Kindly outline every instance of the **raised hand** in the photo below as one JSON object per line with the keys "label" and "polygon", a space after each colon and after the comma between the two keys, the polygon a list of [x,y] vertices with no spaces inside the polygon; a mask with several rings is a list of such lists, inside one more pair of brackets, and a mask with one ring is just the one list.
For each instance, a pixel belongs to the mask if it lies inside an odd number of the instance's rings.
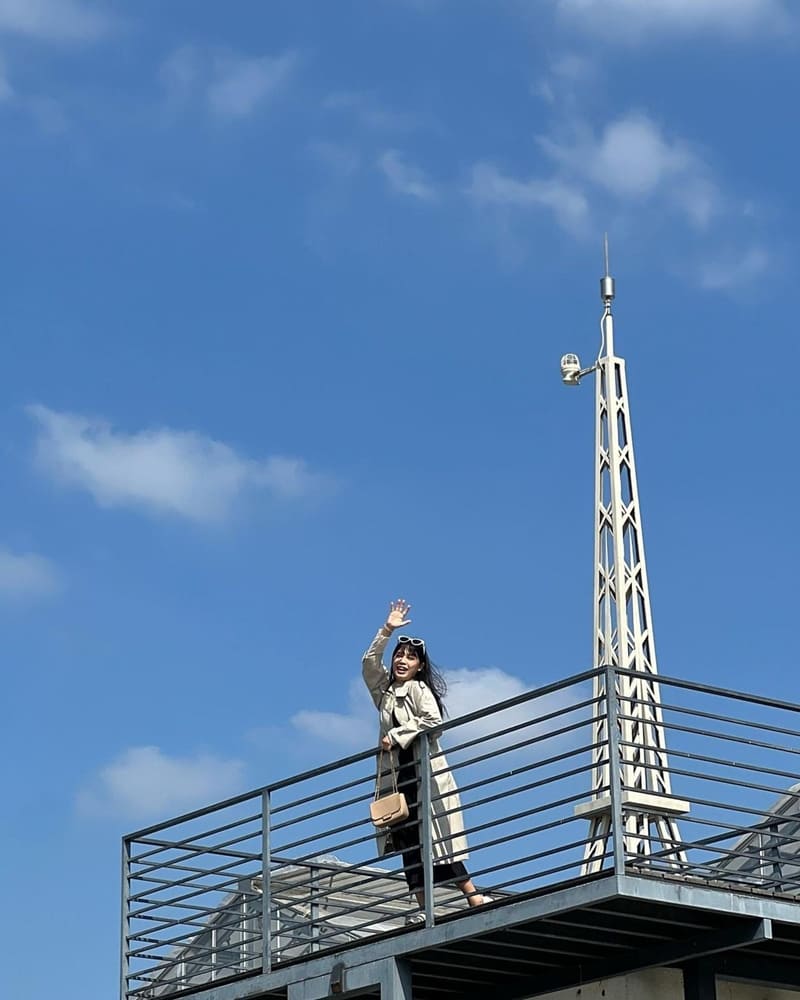
{"label": "raised hand", "polygon": [[390,608],[384,628],[390,631],[410,624],[411,619],[407,617],[411,606],[405,599],[400,598],[395,601],[390,602]]}

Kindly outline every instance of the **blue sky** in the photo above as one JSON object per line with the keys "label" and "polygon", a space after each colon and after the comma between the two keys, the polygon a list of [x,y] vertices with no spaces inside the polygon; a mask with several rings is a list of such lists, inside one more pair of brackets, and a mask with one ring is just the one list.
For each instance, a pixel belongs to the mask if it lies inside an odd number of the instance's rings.
{"label": "blue sky", "polygon": [[414,624],[452,678],[451,708],[472,707],[585,669],[591,657],[593,387],[565,390],[557,366],[565,351],[597,352],[602,233],[610,233],[618,351],[627,361],[660,671],[797,700],[796,665],[798,274],[798,14],[780,0],[361,0],[219,4],[196,0],[91,3],[87,0],[0,0],[0,158],[3,518],[0,540],[0,619],[4,636],[3,795],[3,994],[22,1000],[47,996],[57,975],[64,1000],[109,997],[117,988],[120,834],[369,745],[374,721],[358,680],[360,656],[394,596],[412,600]]}

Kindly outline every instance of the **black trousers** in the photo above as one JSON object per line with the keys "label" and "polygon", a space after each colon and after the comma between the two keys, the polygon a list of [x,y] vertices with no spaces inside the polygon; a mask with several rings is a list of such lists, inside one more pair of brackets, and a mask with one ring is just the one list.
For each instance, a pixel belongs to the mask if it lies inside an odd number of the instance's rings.
{"label": "black trousers", "polygon": [[[409,809],[409,819],[391,832],[391,841],[392,849],[401,851],[403,859],[404,873],[410,891],[421,891],[424,886],[424,879],[421,846],[421,828],[419,818],[418,795],[418,771],[413,746],[399,749],[398,789],[405,794]],[[433,863],[433,884],[454,883],[463,883],[469,879],[469,874],[462,861]]]}

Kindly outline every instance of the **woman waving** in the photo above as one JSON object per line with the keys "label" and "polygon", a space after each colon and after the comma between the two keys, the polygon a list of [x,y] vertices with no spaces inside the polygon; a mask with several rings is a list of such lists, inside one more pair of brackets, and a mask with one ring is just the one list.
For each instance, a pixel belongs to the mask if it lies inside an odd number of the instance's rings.
{"label": "woman waving", "polygon": [[[392,754],[400,791],[404,792],[409,808],[409,819],[397,828],[379,829],[377,836],[380,855],[394,851],[402,852],[405,877],[421,908],[425,906],[418,798],[420,767],[431,767],[433,880],[435,884],[455,883],[474,907],[490,901],[489,897],[477,892],[464,865],[468,852],[458,790],[436,736],[431,736],[429,743],[431,760],[419,760],[419,732],[438,726],[443,720],[446,683],[432,663],[424,639],[401,634],[397,638],[388,669],[382,661],[383,652],[394,632],[409,625],[410,606],[403,598],[390,603],[389,614],[363,657],[362,674],[379,714],[379,742],[381,749]],[[391,775],[384,770],[379,776],[381,794],[391,791]],[[420,912],[412,920],[425,920]]]}

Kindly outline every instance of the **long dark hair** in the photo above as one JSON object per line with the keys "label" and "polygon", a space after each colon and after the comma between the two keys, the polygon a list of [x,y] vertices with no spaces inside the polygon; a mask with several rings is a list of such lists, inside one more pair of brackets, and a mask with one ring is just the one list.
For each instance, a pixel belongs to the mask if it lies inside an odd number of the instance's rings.
{"label": "long dark hair", "polygon": [[393,664],[395,656],[401,648],[414,653],[419,657],[420,667],[414,679],[424,682],[429,687],[433,694],[443,718],[446,716],[447,712],[444,700],[447,692],[447,684],[441,672],[429,657],[426,644],[420,646],[415,644],[398,642],[392,652],[390,664],[390,684],[394,682]]}

